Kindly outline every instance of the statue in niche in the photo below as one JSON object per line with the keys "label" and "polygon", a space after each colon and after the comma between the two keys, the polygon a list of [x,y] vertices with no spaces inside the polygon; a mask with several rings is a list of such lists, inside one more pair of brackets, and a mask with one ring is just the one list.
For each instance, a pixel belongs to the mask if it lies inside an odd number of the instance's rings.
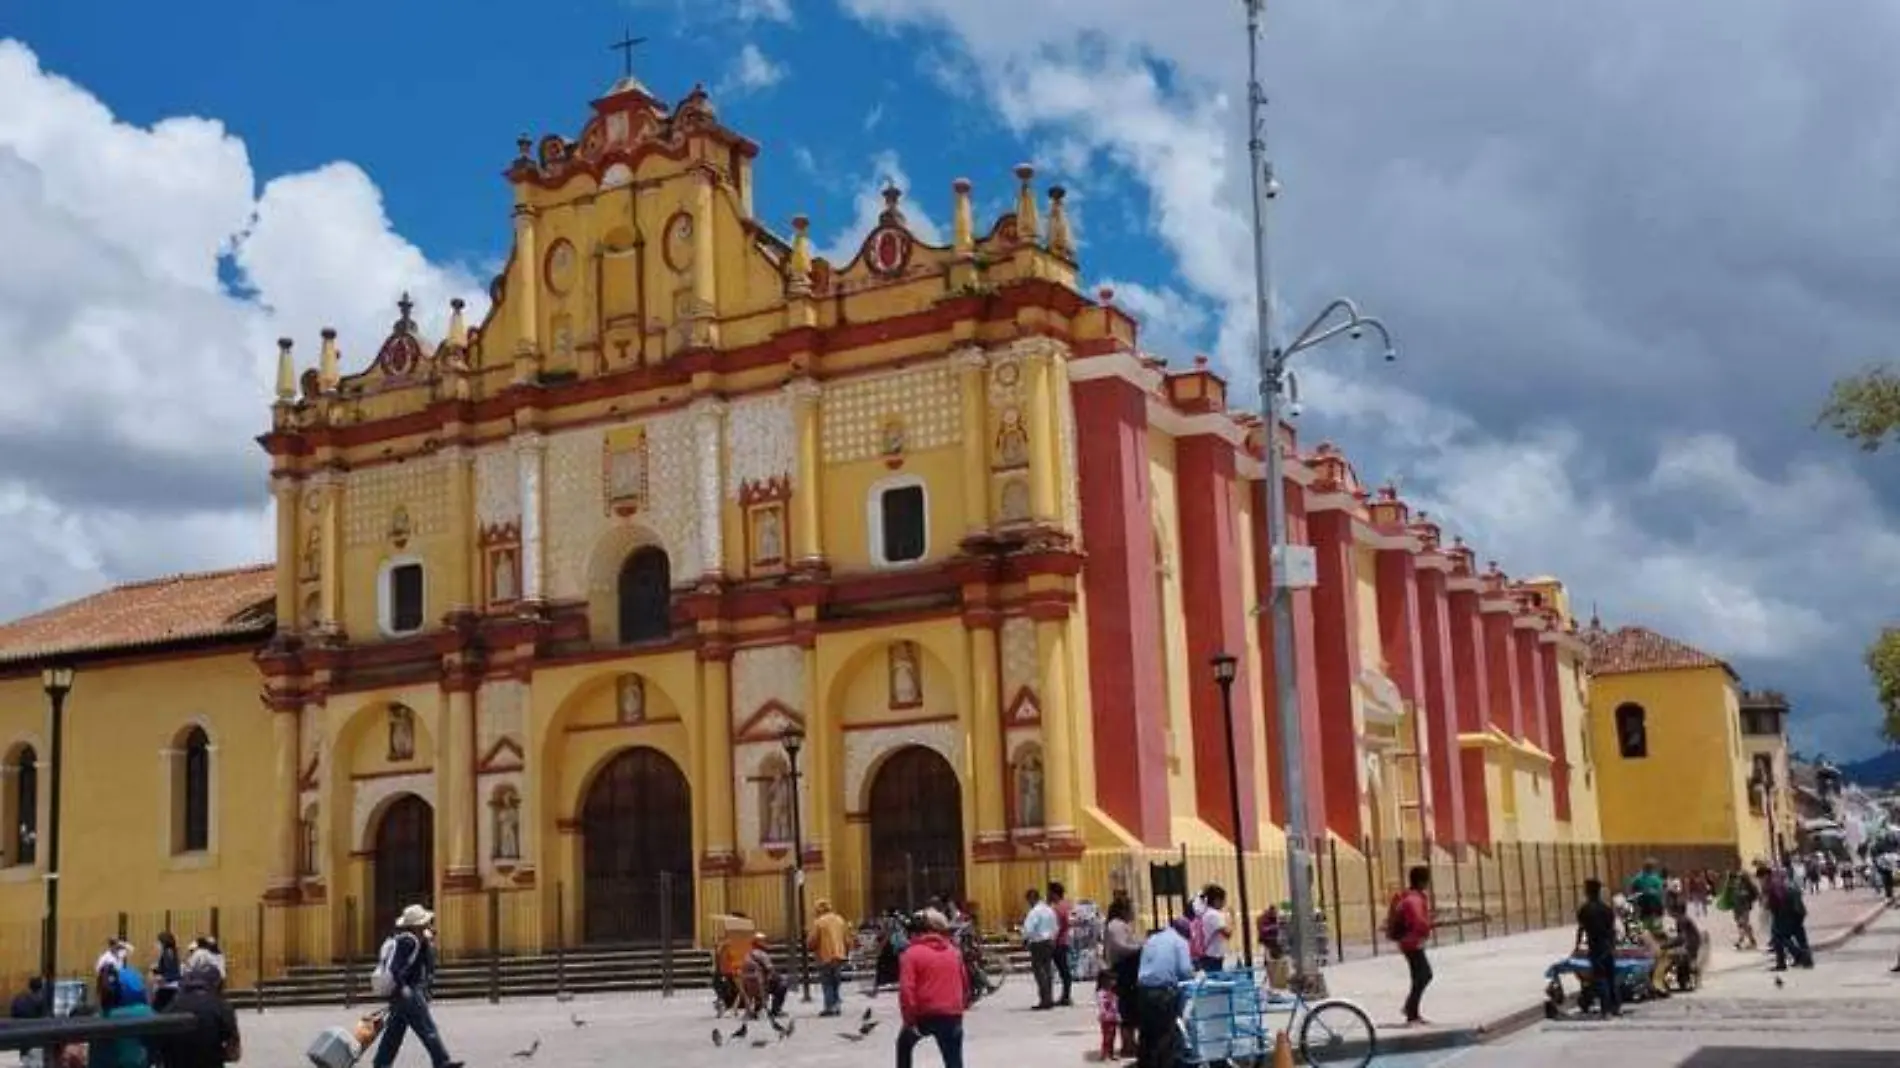
{"label": "statue in niche", "polygon": [[388,759],[391,763],[404,762],[413,759],[415,754],[415,736],[414,711],[399,703],[390,706],[388,717]]}
{"label": "statue in niche", "polygon": [[492,555],[492,574],[491,579],[492,601],[497,604],[503,604],[515,601],[519,595],[519,566],[516,551],[512,548],[501,548]]}
{"label": "statue in niche", "polygon": [[1026,481],[1020,478],[1012,478],[1005,481],[1002,489],[999,515],[1003,522],[1020,522],[1028,520],[1031,516],[1030,495]]}
{"label": "statue in niche", "polygon": [[922,703],[920,671],[916,643],[909,641],[897,641],[889,646],[889,703],[892,708],[916,707]]}
{"label": "statue in niche", "polygon": [[880,441],[882,453],[888,457],[900,456],[905,450],[907,442],[905,428],[901,420],[893,418],[886,421],[882,428]]}
{"label": "statue in niche", "polygon": [[776,507],[766,507],[758,510],[755,526],[755,561],[762,564],[773,564],[783,560],[783,541],[781,511]]}
{"label": "statue in niche", "polygon": [[789,769],[775,761],[768,765],[765,778],[761,783],[763,799],[761,826],[761,844],[778,845],[789,843],[793,840],[792,818],[793,790]]}
{"label": "statue in niche", "polygon": [[617,694],[617,721],[622,724],[638,724],[644,722],[646,717],[644,680],[642,676],[629,674],[621,676],[618,681]]}
{"label": "statue in niche", "polygon": [[320,577],[322,548],[320,531],[314,527],[307,531],[301,556],[300,569],[301,578],[305,580],[315,580]]}
{"label": "statue in niche", "polygon": [[1007,468],[1026,466],[1028,462],[1028,437],[1023,415],[1020,409],[1012,406],[1002,412],[995,443],[998,467]]}
{"label": "statue in niche", "polygon": [[414,524],[406,507],[398,505],[392,512],[388,534],[389,539],[397,549],[405,548],[413,533]]}
{"label": "statue in niche", "polygon": [[497,794],[494,804],[493,818],[494,830],[494,860],[515,860],[520,858],[520,798],[512,789],[505,789]]}
{"label": "statue in niche", "polygon": [[1044,825],[1043,802],[1043,766],[1040,753],[1034,746],[1026,748],[1017,758],[1015,773],[1018,823],[1023,827],[1040,827]]}

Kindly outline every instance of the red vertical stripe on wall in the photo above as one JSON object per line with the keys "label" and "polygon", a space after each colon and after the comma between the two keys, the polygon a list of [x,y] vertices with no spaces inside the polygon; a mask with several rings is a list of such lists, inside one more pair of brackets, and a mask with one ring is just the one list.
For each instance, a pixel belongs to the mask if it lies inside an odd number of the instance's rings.
{"label": "red vertical stripe on wall", "polygon": [[1326,826],[1351,843],[1361,838],[1359,747],[1353,712],[1353,689],[1359,668],[1356,573],[1350,515],[1336,508],[1310,515],[1308,525],[1318,560],[1318,586],[1314,593],[1313,612],[1322,759],[1325,775]]}
{"label": "red vertical stripe on wall", "polygon": [[1433,785],[1434,837],[1442,843],[1462,843],[1467,839],[1463,780],[1459,769],[1458,710],[1453,677],[1449,606],[1446,595],[1446,573],[1434,568],[1418,568],[1416,574],[1417,612],[1420,623],[1420,654],[1424,696],[1422,705],[1433,747],[1429,760],[1430,777]]}
{"label": "red vertical stripe on wall", "polygon": [[1553,757],[1553,794],[1555,819],[1566,822],[1571,820],[1570,767],[1567,758],[1567,732],[1564,718],[1558,646],[1555,642],[1539,642],[1538,650],[1551,753]]}
{"label": "red vertical stripe on wall", "polygon": [[[1482,614],[1479,610],[1479,595],[1475,589],[1448,590],[1448,596],[1455,699],[1457,703],[1459,731],[1473,734],[1484,730],[1490,707],[1490,678]],[[1461,748],[1458,755],[1458,767],[1462,783],[1467,839],[1475,843],[1488,844],[1490,840],[1488,797],[1482,750]]]}

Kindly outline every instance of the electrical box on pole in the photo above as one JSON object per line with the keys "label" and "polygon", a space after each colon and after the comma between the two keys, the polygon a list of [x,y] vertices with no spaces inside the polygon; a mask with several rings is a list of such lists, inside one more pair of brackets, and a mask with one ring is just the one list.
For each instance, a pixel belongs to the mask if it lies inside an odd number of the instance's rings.
{"label": "electrical box on pole", "polygon": [[1271,550],[1271,571],[1276,589],[1307,590],[1315,588],[1318,584],[1316,551],[1310,546],[1293,544],[1274,545]]}

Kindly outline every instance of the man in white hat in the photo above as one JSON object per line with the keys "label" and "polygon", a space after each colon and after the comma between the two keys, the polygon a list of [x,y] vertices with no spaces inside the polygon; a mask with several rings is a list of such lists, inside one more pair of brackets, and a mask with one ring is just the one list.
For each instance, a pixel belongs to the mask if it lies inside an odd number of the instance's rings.
{"label": "man in white hat", "polygon": [[462,1068],[461,1062],[452,1059],[440,1037],[428,1003],[435,969],[433,913],[421,905],[413,904],[404,909],[396,921],[394,933],[383,943],[371,984],[380,992],[387,991],[389,1008],[387,1022],[372,1062],[374,1068],[392,1068],[407,1033],[413,1031],[424,1046],[434,1068]]}

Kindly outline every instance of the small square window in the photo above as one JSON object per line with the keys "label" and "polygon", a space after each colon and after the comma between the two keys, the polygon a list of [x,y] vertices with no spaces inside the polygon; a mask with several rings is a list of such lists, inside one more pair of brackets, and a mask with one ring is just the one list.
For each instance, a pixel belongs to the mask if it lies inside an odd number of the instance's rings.
{"label": "small square window", "polygon": [[882,561],[890,564],[907,563],[922,559],[926,551],[926,505],[924,487],[914,484],[885,489],[881,494],[879,511]]}
{"label": "small square window", "polygon": [[400,634],[411,633],[421,629],[424,621],[424,583],[423,566],[419,563],[407,563],[390,568],[387,577],[386,601],[388,631]]}

